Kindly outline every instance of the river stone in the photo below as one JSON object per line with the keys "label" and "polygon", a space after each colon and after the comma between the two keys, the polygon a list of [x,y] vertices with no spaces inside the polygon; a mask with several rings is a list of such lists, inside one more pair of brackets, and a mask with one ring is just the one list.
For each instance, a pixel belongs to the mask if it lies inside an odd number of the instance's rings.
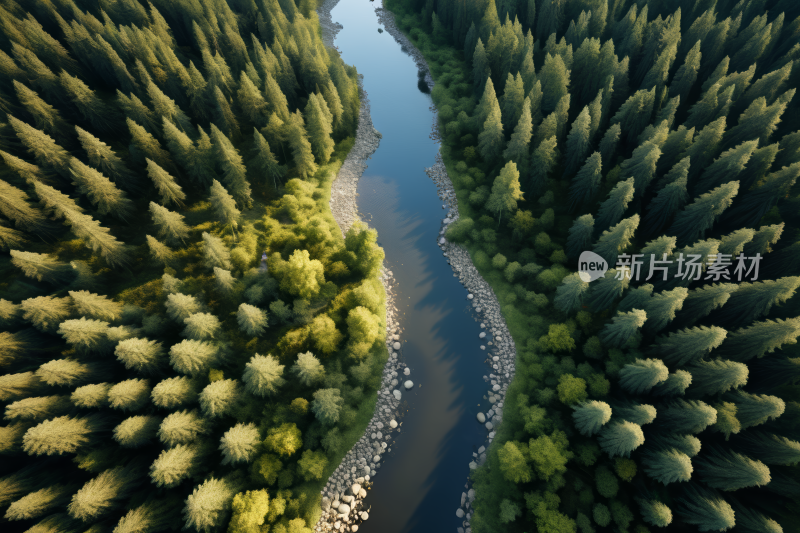
{"label": "river stone", "polygon": [[401,343],[399,342],[394,342],[393,345],[394,350],[399,350],[401,347]]}
{"label": "river stone", "polygon": [[361,489],[361,485],[357,483],[356,483],[352,485],[350,489],[352,494],[357,497]]}
{"label": "river stone", "polygon": [[486,422],[485,425],[486,429],[491,431],[493,428],[493,424],[490,422]]}
{"label": "river stone", "polygon": [[481,332],[478,337],[482,339],[486,337],[486,333],[485,332]]}
{"label": "river stone", "polygon": [[441,244],[444,244],[446,241],[444,237],[442,237],[439,239],[439,243]]}
{"label": "river stone", "polygon": [[362,511],[359,515],[361,519],[365,521],[368,520],[369,516],[369,515],[366,511]]}
{"label": "river stone", "polygon": [[354,500],[354,497],[350,495],[345,495],[341,498],[344,503],[349,504]]}
{"label": "river stone", "polygon": [[355,533],[356,532],[359,530],[359,526],[354,524],[355,525],[351,525],[351,531]]}
{"label": "river stone", "polygon": [[400,391],[399,390],[395,390],[394,389],[393,394],[397,401],[401,400],[402,395]]}
{"label": "river stone", "polygon": [[390,427],[394,429],[395,428],[397,428],[398,424],[394,419],[389,422]]}
{"label": "river stone", "polygon": [[475,493],[474,489],[469,489],[468,493],[468,497],[471,503],[475,498]]}
{"label": "river stone", "polygon": [[409,368],[407,366],[404,370],[404,375],[409,376],[411,372]]}
{"label": "river stone", "polygon": [[485,450],[485,448],[486,447],[482,446],[478,449],[478,453],[482,454]]}
{"label": "river stone", "polygon": [[456,516],[459,518],[463,518],[465,515],[464,511],[460,508],[456,510]]}
{"label": "river stone", "polygon": [[467,295],[467,298],[471,300],[474,298],[473,293],[472,295],[471,293]]}
{"label": "river stone", "polygon": [[368,480],[368,477],[370,472],[370,468],[369,466],[365,466],[364,465],[363,470],[365,473],[365,480]]}
{"label": "river stone", "polygon": [[367,495],[367,491],[363,488],[361,488],[359,492],[359,498],[362,499],[366,498]]}
{"label": "river stone", "polygon": [[406,389],[410,389],[413,388],[414,385],[412,381],[410,380],[406,380],[408,381],[405,381],[404,385]]}
{"label": "river stone", "polygon": [[484,413],[480,412],[477,415],[477,419],[479,423],[483,424],[486,420]]}
{"label": "river stone", "polygon": [[478,465],[477,464],[475,461],[471,461],[469,464],[469,468],[472,470],[476,469]]}
{"label": "river stone", "polygon": [[373,458],[373,462],[376,463],[378,463],[380,460],[380,455],[375,455]]}
{"label": "river stone", "polygon": [[501,387],[500,386],[499,384],[495,384],[494,386],[493,384],[493,391],[499,391]]}
{"label": "river stone", "polygon": [[342,503],[338,508],[339,513],[343,514],[347,514],[351,511],[350,506],[345,503]]}

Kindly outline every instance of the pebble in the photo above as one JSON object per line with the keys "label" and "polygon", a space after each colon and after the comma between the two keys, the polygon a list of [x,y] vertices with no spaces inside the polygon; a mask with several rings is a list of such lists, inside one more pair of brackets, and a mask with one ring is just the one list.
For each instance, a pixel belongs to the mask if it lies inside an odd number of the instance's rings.
{"label": "pebble", "polygon": [[483,424],[486,420],[484,413],[480,412],[477,415],[477,419],[479,423]]}
{"label": "pebble", "polygon": [[414,384],[413,381],[409,380],[408,380],[406,382],[405,380],[404,386],[406,389],[410,389],[413,388]]}

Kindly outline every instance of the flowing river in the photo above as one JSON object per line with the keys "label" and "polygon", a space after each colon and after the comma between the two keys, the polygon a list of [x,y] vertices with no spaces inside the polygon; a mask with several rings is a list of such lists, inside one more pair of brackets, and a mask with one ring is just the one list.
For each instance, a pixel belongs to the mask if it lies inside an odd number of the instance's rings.
{"label": "flowing river", "polygon": [[447,214],[433,181],[426,175],[425,168],[433,166],[439,145],[431,138],[434,117],[430,95],[420,92],[416,65],[389,33],[377,31],[381,27],[374,9],[381,3],[364,0],[341,0],[332,11],[332,20],[343,25],[334,42],[345,62],[356,66],[369,96],[374,127],[384,135],[358,185],[358,207],[363,219],[378,231],[380,245],[385,249],[387,266],[395,274],[403,361],[410,367],[414,388],[403,392],[403,404],[408,410],[376,478],[374,487],[365,500],[365,508],[371,507],[369,520],[358,531],[387,533],[455,531],[463,520],[456,516],[474,453],[485,442],[487,430],[475,420],[477,412],[490,408],[484,397],[489,387],[482,377],[489,372],[479,338],[480,326],[474,317],[466,289],[459,283],[437,243],[442,220]]}

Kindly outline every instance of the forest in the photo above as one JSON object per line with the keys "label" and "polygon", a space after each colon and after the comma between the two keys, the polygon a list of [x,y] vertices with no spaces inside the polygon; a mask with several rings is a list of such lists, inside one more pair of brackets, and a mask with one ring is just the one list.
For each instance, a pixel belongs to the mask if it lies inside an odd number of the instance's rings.
{"label": "forest", "polygon": [[[800,129],[800,3],[785,0],[385,0],[401,28],[424,55],[436,83],[430,92],[438,112],[442,154],[459,200],[459,219],[447,229],[447,238],[468,248],[476,266],[495,290],[517,347],[516,373],[505,400],[503,420],[484,463],[471,475],[477,498],[466,517],[470,532],[566,533],[675,531],[800,532],[800,295]],[[603,278],[589,283],[578,271],[578,258],[586,250],[597,254],[611,267]]]}
{"label": "forest", "polygon": [[313,0],[67,0],[1,0],[0,5],[0,223],[0,531],[141,533],[168,530],[293,533],[310,533],[320,514],[320,488],[370,420],[385,359],[385,294],[379,278],[383,257],[375,232],[357,223],[344,236],[329,210],[330,183],[353,143],[360,103],[357,72],[323,44]]}

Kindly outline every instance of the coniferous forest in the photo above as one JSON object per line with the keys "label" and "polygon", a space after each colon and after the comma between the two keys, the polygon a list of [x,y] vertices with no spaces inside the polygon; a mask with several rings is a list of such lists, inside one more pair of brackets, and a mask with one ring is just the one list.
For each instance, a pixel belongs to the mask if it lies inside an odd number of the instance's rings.
{"label": "coniferous forest", "polygon": [[[387,0],[401,28],[424,55],[436,82],[431,94],[438,110],[443,157],[457,192],[460,218],[448,228],[447,239],[464,245],[497,294],[517,348],[516,374],[505,399],[502,422],[484,464],[472,474],[476,497],[468,517],[471,531],[563,533],[682,531],[800,532],[800,295],[800,97],[800,3],[785,0]],[[593,283],[576,271],[583,251],[598,253],[611,269]]]}
{"label": "coniferous forest", "polygon": [[309,533],[320,515],[320,488],[369,421],[385,358],[385,293],[377,277],[383,258],[374,232],[356,224],[344,238],[328,207],[331,181],[353,143],[360,102],[356,71],[322,44],[314,1],[268,0],[3,0],[0,4],[0,311],[0,399],[3,419],[0,434],[0,524],[2,531],[128,533],[173,530],[293,533]]}

